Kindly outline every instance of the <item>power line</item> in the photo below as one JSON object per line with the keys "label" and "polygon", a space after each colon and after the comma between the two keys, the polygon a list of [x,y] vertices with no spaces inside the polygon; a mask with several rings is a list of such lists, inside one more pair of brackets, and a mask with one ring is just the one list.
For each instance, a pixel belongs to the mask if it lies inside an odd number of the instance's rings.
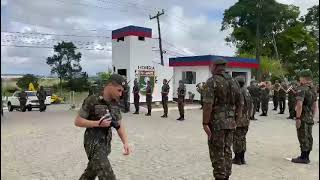
{"label": "power line", "polygon": [[77,35],[65,34],[61,34],[47,33],[31,32],[19,32],[15,31],[17,32],[11,31],[1,31],[1,33],[5,33],[18,34],[25,34],[40,35],[45,35],[60,36],[64,36],[79,37],[96,37],[107,38],[111,38],[107,36],[99,36],[83,35]]}
{"label": "power line", "polygon": [[[11,47],[24,48],[46,48],[53,49],[53,47],[47,46],[32,46],[16,45],[5,45],[1,44],[1,46],[7,47]],[[93,49],[81,48],[77,48],[75,49],[88,50],[94,50],[109,51],[113,51],[109,49],[103,49],[105,48],[101,49]]]}

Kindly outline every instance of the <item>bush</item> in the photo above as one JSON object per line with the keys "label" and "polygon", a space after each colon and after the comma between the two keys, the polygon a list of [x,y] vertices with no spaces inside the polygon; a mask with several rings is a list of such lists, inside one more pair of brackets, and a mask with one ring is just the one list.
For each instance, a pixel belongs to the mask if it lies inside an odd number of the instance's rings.
{"label": "bush", "polygon": [[39,83],[38,85],[38,81],[39,79],[35,76],[31,74],[27,74],[25,75],[17,81],[16,85],[20,88],[23,89],[28,89],[30,83],[32,83],[33,84],[35,89],[38,89]]}

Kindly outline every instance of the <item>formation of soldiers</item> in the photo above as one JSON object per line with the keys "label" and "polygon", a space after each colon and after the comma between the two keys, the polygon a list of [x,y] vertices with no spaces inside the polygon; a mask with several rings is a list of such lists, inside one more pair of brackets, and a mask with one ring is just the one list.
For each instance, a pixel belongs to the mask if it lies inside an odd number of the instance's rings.
{"label": "formation of soldiers", "polygon": [[[297,136],[300,144],[301,155],[296,158],[292,158],[292,163],[301,163],[306,164],[310,163],[309,155],[313,147],[312,128],[314,123],[313,118],[316,110],[317,100],[317,93],[312,83],[311,79],[312,75],[310,70],[305,70],[301,72],[299,82],[293,81],[287,86],[284,82],[280,83],[277,80],[273,86],[270,82],[263,82],[251,81],[249,87],[246,87],[246,81],[244,77],[240,77],[232,78],[225,70],[227,61],[222,58],[210,64],[212,76],[204,83],[197,84],[197,89],[201,96],[201,103],[203,111],[202,124],[208,140],[209,156],[212,163],[213,171],[213,175],[216,180],[228,180],[231,175],[232,169],[232,164],[242,165],[246,163],[245,157],[246,149],[246,136],[249,129],[250,120],[256,120],[255,113],[260,111],[261,106],[261,116],[267,116],[269,100],[271,95],[274,102],[274,110],[280,109],[279,114],[284,114],[287,93],[288,95],[289,119],[296,119]],[[93,179],[97,176],[101,179],[116,179],[110,163],[108,159],[108,155],[111,151],[111,128],[115,128],[123,144],[124,151],[124,155],[129,155],[131,151],[128,144],[127,135],[123,125],[119,106],[120,96],[125,101],[128,89],[128,83],[121,75],[113,74],[110,79],[98,93],[88,96],[84,101],[78,115],[75,120],[75,125],[81,127],[85,127],[86,131],[84,135],[84,147],[88,157],[89,162],[87,167],[80,179]],[[179,88],[177,89],[178,99],[177,99],[180,117],[176,120],[184,120],[184,105],[186,90],[183,81],[179,81]],[[162,96],[162,102],[164,113],[161,117],[168,118],[168,94],[170,90],[169,82],[164,78],[161,92]],[[137,81],[135,78],[132,92],[134,97],[135,110],[134,114],[139,114],[139,101],[140,97],[139,93],[140,89]],[[151,82],[148,80],[146,90],[146,98],[148,110],[146,116],[151,116],[152,106],[152,91]],[[232,159],[232,150],[235,156]]]}

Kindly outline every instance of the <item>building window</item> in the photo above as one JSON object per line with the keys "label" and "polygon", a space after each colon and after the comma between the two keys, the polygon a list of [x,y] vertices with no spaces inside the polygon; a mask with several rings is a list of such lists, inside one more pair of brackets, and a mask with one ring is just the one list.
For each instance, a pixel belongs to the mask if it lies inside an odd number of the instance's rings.
{"label": "building window", "polygon": [[185,84],[195,84],[196,82],[196,72],[188,71],[184,72],[182,72],[182,80],[183,80]]}
{"label": "building window", "polygon": [[139,36],[138,39],[138,40],[143,41],[145,41],[145,37],[143,37]]}
{"label": "building window", "polygon": [[119,37],[121,38],[117,38],[117,42],[122,41],[124,41],[124,37]]}

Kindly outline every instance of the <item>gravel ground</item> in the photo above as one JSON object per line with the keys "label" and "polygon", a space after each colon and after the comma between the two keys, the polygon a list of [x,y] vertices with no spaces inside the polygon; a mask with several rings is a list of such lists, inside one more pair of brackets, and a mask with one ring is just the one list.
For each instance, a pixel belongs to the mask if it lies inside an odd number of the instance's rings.
{"label": "gravel ground", "polygon": [[[186,110],[186,120],[182,122],[174,120],[178,117],[178,111],[171,110],[167,119],[160,118],[162,111],[154,112],[151,117],[146,117],[143,112],[139,115],[132,115],[132,113],[123,114],[123,120],[127,129],[130,144],[133,148],[133,153],[129,156],[122,156],[122,145],[117,133],[113,132],[112,152],[109,157],[118,180],[212,180],[212,169],[209,157],[205,133],[203,132],[201,123],[202,111],[198,109]],[[1,178],[8,180],[35,180],[39,179],[56,180],[65,180],[78,179],[86,167],[87,159],[83,147],[83,137],[84,129],[75,127],[73,122],[77,112],[64,110],[69,106],[51,105],[46,112],[42,113],[37,111],[27,112],[6,112],[1,121]],[[269,111],[269,117],[258,117],[259,121],[251,121],[247,139],[247,165],[241,166],[234,165],[231,180],[314,180],[319,179],[319,124],[315,124],[313,128],[314,145],[311,154],[311,163],[307,165],[289,163],[285,158],[299,156],[299,145],[296,135],[295,124],[294,120],[287,120],[288,112],[283,116],[274,111]],[[319,117],[317,113],[316,120]]]}

